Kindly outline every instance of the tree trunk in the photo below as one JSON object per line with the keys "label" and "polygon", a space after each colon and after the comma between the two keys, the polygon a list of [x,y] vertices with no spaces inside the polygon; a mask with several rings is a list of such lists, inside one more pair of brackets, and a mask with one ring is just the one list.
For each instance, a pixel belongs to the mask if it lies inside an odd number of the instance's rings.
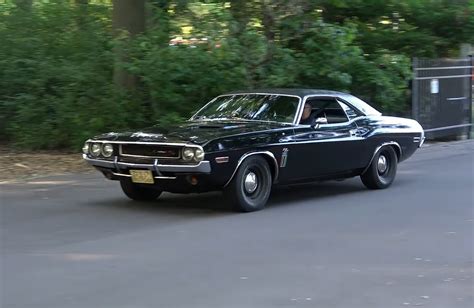
{"label": "tree trunk", "polygon": [[264,32],[267,42],[267,49],[266,54],[261,64],[272,61],[273,56],[275,39],[276,35],[275,33],[276,29],[275,30],[276,25],[274,8],[271,4],[271,1],[263,1],[262,14],[262,23],[264,28]]}
{"label": "tree trunk", "polygon": [[31,11],[33,3],[33,0],[15,0],[14,2],[18,9],[25,11]]}
{"label": "tree trunk", "polygon": [[114,29],[120,31],[126,31],[132,37],[136,35],[144,32],[145,28],[145,0],[113,0],[113,12],[112,21]]}
{"label": "tree trunk", "polygon": [[77,24],[80,29],[84,28],[84,26],[86,22],[86,17],[88,13],[87,11],[88,9],[88,4],[89,0],[75,0],[75,5],[77,6],[78,10],[77,20]]}
{"label": "tree trunk", "polygon": [[[121,43],[127,43],[129,38],[132,38],[138,34],[143,33],[145,29],[145,0],[113,0],[113,4],[112,25],[118,37],[122,38],[125,33],[126,39]],[[120,63],[117,63],[114,70],[114,81],[116,85],[131,90],[135,88],[137,83],[137,77],[127,72],[121,67]],[[120,62],[127,62],[128,57],[124,51],[118,48],[116,49],[117,59]]]}
{"label": "tree trunk", "polygon": [[246,1],[238,0],[230,0],[230,12],[233,20],[233,24],[231,26],[231,33],[235,38],[239,39],[241,35],[245,32],[247,25],[251,17],[248,11],[249,5]]}

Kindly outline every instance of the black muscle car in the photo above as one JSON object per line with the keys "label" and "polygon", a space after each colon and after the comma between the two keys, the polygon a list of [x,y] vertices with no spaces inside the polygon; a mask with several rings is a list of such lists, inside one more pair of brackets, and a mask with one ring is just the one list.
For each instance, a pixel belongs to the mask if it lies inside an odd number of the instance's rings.
{"label": "black muscle car", "polygon": [[154,127],[136,131],[103,134],[86,141],[83,150],[83,158],[111,180],[119,180],[124,193],[133,200],[154,200],[164,191],[176,193],[206,192],[221,189],[238,211],[253,211],[263,209],[268,199],[273,185],[280,185],[314,181],[338,179],[360,176],[364,185],[371,189],[381,189],[390,186],[395,177],[398,163],[410,157],[424,141],[423,128],[414,120],[396,117],[383,116],[377,110],[358,98],[346,93],[322,90],[294,89],[271,89],[229,93],[216,97],[197,112],[186,123],[165,129]]}

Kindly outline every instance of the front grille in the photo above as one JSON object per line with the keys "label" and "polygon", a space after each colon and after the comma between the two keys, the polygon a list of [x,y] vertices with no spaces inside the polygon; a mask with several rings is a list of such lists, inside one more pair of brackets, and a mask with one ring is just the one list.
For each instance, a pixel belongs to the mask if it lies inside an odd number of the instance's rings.
{"label": "front grille", "polygon": [[179,159],[181,152],[181,147],[179,146],[160,145],[146,144],[121,144],[120,147],[120,156],[136,157],[155,158],[160,158]]}
{"label": "front grille", "polygon": [[[154,164],[156,159],[155,158],[145,157],[136,157],[122,156],[118,158],[118,162],[128,163],[141,164],[148,164],[152,165]],[[168,158],[159,158],[158,160],[158,164],[169,165],[194,165],[198,164],[194,161],[191,161],[187,162],[180,159]]]}

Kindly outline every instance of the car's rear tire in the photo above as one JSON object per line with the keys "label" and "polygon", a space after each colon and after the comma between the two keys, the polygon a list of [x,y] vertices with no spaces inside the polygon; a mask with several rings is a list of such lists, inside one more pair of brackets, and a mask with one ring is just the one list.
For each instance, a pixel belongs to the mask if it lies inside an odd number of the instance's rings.
{"label": "car's rear tire", "polygon": [[122,189],[125,195],[129,198],[133,200],[140,201],[151,201],[157,199],[161,195],[162,191],[156,189],[140,186],[134,183],[129,180],[121,180],[120,183]]}
{"label": "car's rear tire", "polygon": [[233,206],[234,210],[242,212],[250,212],[260,210],[264,208],[270,195],[272,184],[272,176],[269,165],[263,157],[254,155],[247,158],[242,162],[232,180],[225,189],[224,193],[228,200]]}
{"label": "car's rear tire", "polygon": [[367,188],[372,189],[383,189],[388,187],[391,185],[395,178],[397,170],[397,166],[398,160],[396,152],[392,146],[385,146],[380,149],[376,154],[373,159],[368,169],[360,176],[363,183]]}

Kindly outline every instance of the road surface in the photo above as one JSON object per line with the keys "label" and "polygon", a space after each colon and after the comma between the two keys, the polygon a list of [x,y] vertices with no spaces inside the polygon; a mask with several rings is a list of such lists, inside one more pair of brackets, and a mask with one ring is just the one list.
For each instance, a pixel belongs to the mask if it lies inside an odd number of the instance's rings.
{"label": "road surface", "polygon": [[419,306],[444,308],[457,307],[474,307],[473,235],[474,141],[463,142],[432,145],[422,149],[413,157],[400,165],[396,180],[388,190],[367,191],[357,177],[353,179],[275,189],[265,211],[239,215],[229,211],[219,193],[196,195],[179,195],[165,194],[155,203],[139,203],[130,201],[123,196],[117,183],[106,180],[99,174],[76,174],[29,180],[24,183],[0,185],[1,221],[0,307],[70,308],[213,307],[374,307],[381,308]]}

